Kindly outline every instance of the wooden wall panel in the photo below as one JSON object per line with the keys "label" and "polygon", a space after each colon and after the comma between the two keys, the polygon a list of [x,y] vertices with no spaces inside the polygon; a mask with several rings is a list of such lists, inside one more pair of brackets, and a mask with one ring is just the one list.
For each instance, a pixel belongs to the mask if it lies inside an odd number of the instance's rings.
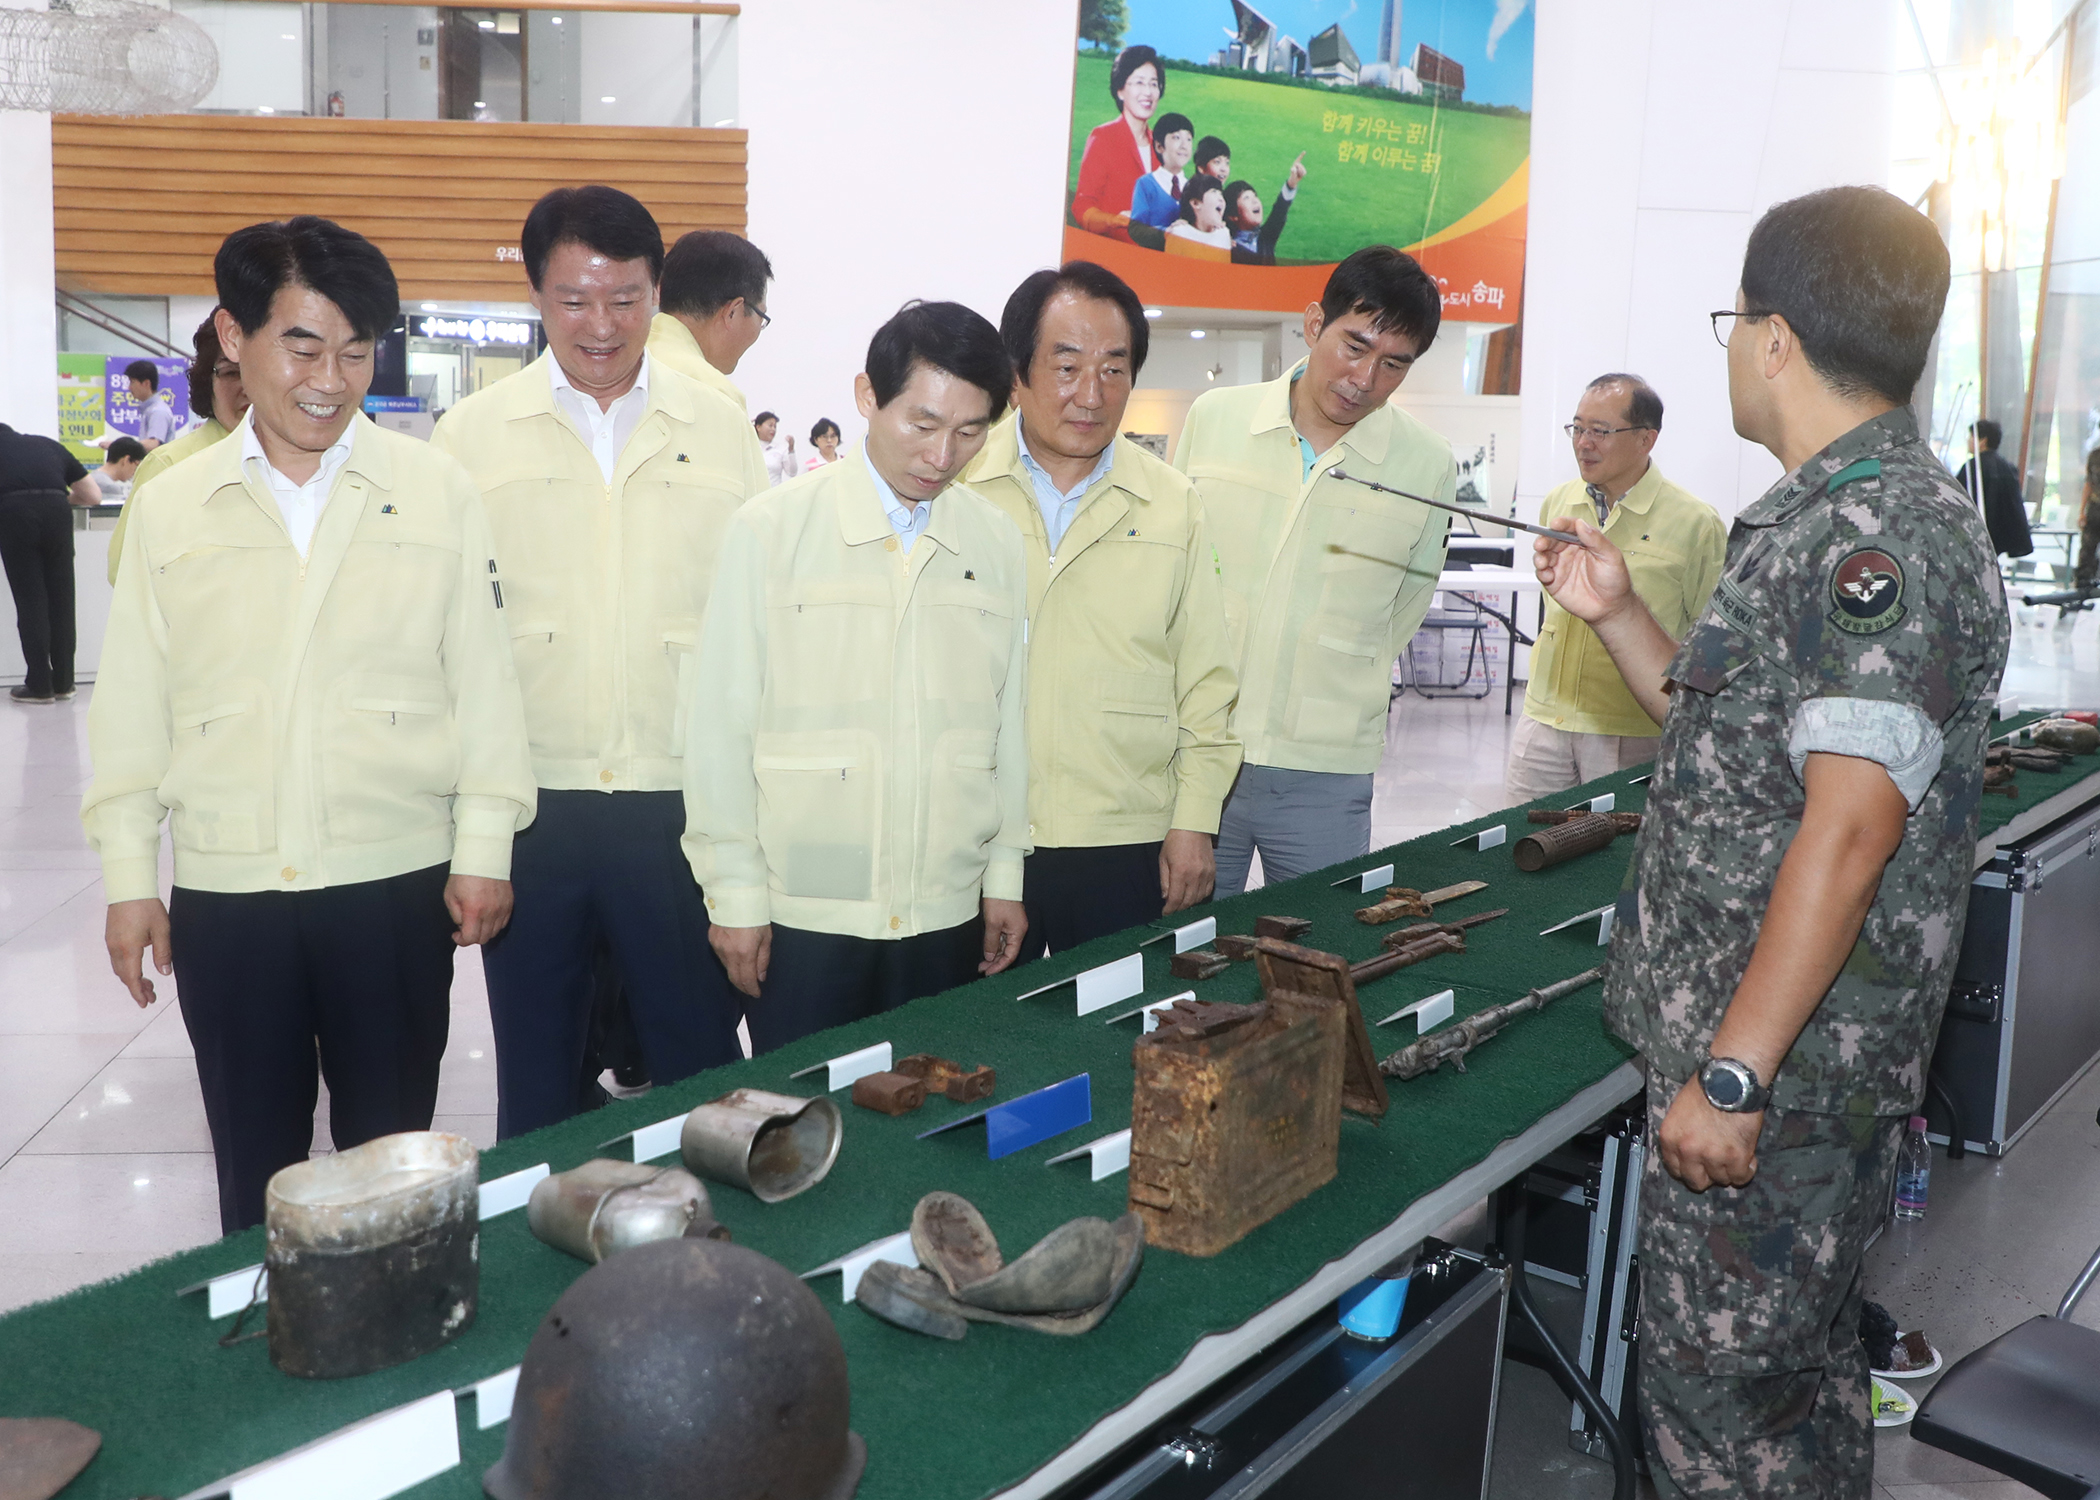
{"label": "wooden wall panel", "polygon": [[250,223],[308,212],[332,219],[371,238],[390,257],[406,303],[424,299],[523,301],[529,292],[521,263],[512,260],[524,216],[540,195],[556,186],[603,182],[633,193],[652,209],[669,243],[693,228],[745,230],[748,138],[741,130],[191,115],[133,118],[59,116],[53,122],[53,157],[58,281],[70,291],[137,295],[212,294],[211,258],[226,233]]}

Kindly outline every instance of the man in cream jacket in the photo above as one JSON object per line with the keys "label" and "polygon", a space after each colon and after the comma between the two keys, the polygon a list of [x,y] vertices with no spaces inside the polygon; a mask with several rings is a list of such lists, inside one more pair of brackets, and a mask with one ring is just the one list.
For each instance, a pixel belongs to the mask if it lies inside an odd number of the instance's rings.
{"label": "man in cream jacket", "polygon": [[[509,919],[511,837],[533,817],[534,792],[493,547],[478,492],[455,462],[418,441],[379,429],[360,415],[376,344],[399,310],[394,273],[370,242],[325,220],[304,217],[237,230],[217,254],[218,336],[253,405],[232,435],[156,480],[153,503],[130,526],[89,722],[94,773],[82,817],[102,863],[112,967],[141,1007],[156,997],[141,960],[150,945],[159,975],[175,974],[217,1161],[222,1227],[228,1232],[261,1222],[268,1177],[309,1155],[319,1067],[330,1085],[330,1132],[337,1149],[431,1124],[446,1038],[454,947],[487,942]],[[164,908],[158,886],[159,824],[172,812],[174,891]]]}
{"label": "man in cream jacket", "polygon": [[759,1052],[1010,966],[1028,925],[1021,904],[1028,810],[1024,717],[1027,581],[1019,532],[996,508],[955,481],[975,455],[1005,404],[1012,368],[995,328],[954,302],[908,305],[876,334],[855,391],[870,432],[864,448],[753,500],[731,522],[703,633],[685,760],[688,853],[711,915],[710,938],[735,984],[754,999],[746,1013]]}

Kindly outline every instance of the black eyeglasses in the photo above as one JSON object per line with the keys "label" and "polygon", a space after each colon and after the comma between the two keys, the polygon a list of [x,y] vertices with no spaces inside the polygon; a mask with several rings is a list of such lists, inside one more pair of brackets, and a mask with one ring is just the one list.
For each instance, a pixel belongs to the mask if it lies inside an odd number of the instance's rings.
{"label": "black eyeglasses", "polygon": [[1723,331],[1721,320],[1725,318],[1762,318],[1774,315],[1774,310],[1753,310],[1739,312],[1732,310],[1715,311],[1709,314],[1710,322],[1717,342],[1725,349],[1728,344],[1729,334]]}
{"label": "black eyeglasses", "polygon": [[746,302],[746,309],[761,320],[761,332],[770,325],[771,319],[769,314],[761,307]]}
{"label": "black eyeglasses", "polygon": [[1642,430],[1653,430],[1649,424],[1639,424],[1610,428],[1586,426],[1580,423],[1569,423],[1564,426],[1564,430],[1572,440],[1579,441],[1585,436],[1599,440],[1621,433]]}

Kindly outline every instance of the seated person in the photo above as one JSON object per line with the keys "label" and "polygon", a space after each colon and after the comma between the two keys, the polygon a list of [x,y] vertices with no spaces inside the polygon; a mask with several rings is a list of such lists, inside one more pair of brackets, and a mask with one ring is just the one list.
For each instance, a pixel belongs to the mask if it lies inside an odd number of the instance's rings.
{"label": "seated person", "polygon": [[1227,224],[1232,240],[1231,258],[1235,264],[1276,265],[1275,245],[1284,227],[1289,207],[1306,172],[1302,151],[1290,168],[1279,196],[1265,218],[1258,192],[1245,180],[1230,182],[1224,193],[1227,209]]}
{"label": "seated person", "polygon": [[1169,113],[1156,119],[1151,132],[1155,154],[1161,165],[1136,181],[1130,211],[1130,219],[1165,231],[1179,214],[1180,195],[1186,183],[1194,142],[1192,122],[1183,114]]}
{"label": "seated person", "polygon": [[1217,178],[1199,174],[1185,185],[1179,216],[1167,229],[1165,247],[1169,253],[1227,262],[1231,259],[1232,235],[1225,222],[1225,198],[1223,188]]}
{"label": "seated person", "polygon": [[1230,180],[1230,149],[1226,142],[1215,136],[1206,136],[1197,143],[1193,159],[1195,173],[1213,177],[1221,184]]}
{"label": "seated person", "polygon": [[123,435],[109,444],[103,464],[93,474],[103,504],[121,504],[128,496],[137,467],[148,451],[138,439]]}

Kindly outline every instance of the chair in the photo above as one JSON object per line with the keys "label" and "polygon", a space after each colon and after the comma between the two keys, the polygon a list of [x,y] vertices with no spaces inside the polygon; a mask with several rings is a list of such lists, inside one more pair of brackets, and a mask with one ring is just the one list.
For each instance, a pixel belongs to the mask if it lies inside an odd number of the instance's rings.
{"label": "chair", "polygon": [[2004,1474],[2055,1500],[2085,1500],[2100,1496],[2100,1332],[2070,1323],[2071,1314],[2100,1271],[2100,1251],[2096,1251],[2067,1291],[2054,1316],[2037,1316],[1956,1362],[1929,1394],[1910,1427],[1914,1438]]}

